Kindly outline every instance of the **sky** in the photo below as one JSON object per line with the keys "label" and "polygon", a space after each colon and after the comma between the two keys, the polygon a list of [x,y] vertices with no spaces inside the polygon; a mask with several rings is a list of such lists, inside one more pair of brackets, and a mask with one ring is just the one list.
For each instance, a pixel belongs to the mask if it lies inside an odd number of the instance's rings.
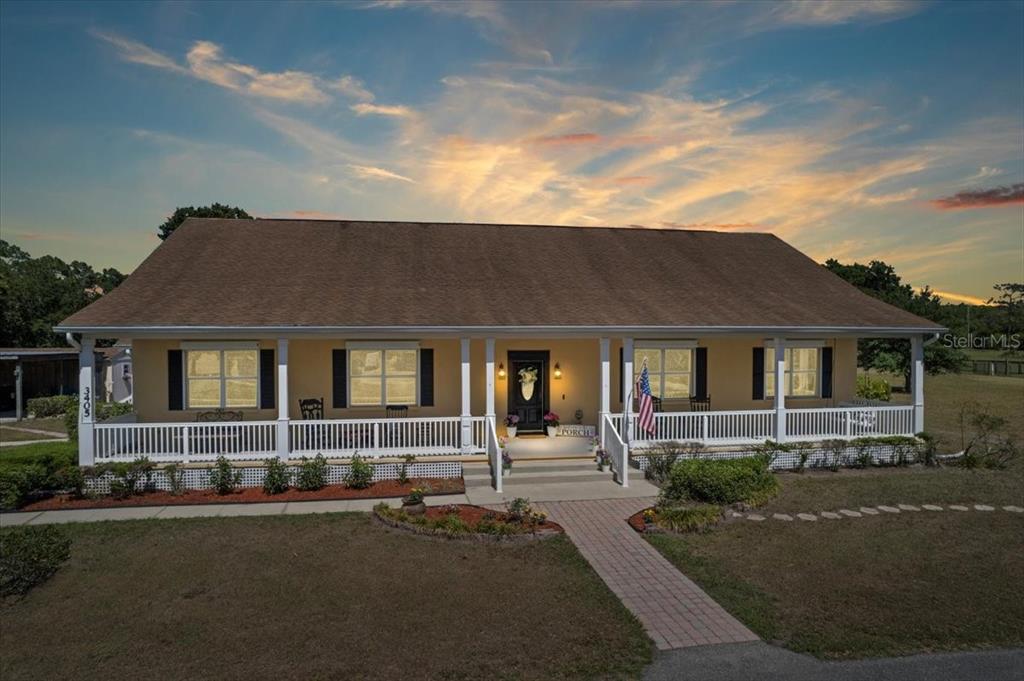
{"label": "sky", "polygon": [[582,3],[405,2],[388,0],[345,3],[1,3],[0,8],[0,235],[27,250],[130,271],[158,245],[157,226],[177,207],[218,202],[241,206],[255,216],[557,224],[772,232],[819,261],[887,261],[913,286],[930,286],[951,300],[984,301],[995,283],[1024,280],[1024,2],[820,2]]}

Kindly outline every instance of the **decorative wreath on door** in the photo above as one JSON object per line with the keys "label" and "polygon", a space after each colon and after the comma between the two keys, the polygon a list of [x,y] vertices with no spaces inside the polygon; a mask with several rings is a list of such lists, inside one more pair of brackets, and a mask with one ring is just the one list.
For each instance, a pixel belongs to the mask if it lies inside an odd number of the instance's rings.
{"label": "decorative wreath on door", "polygon": [[538,379],[538,370],[534,367],[526,367],[519,370],[518,374],[520,381],[520,390],[525,401],[530,401],[534,393],[535,384]]}

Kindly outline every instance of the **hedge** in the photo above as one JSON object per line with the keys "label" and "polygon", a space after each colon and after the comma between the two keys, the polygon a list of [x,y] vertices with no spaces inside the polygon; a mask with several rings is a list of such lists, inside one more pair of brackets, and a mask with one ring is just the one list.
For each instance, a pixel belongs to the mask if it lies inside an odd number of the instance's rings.
{"label": "hedge", "polygon": [[77,410],[77,395],[56,395],[52,396],[30,398],[26,403],[28,413],[38,418],[44,418],[64,415],[69,409],[73,407]]}
{"label": "hedge", "polygon": [[769,469],[769,459],[763,455],[729,459],[684,459],[676,462],[662,491],[662,503],[672,504],[687,501],[694,501],[712,504],[731,504],[741,502],[757,505],[766,501],[778,491],[778,481]]}

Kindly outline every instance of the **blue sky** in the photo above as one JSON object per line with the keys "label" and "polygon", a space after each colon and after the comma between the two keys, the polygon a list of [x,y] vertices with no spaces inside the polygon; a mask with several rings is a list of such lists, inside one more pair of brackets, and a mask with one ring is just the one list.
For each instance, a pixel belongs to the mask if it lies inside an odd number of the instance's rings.
{"label": "blue sky", "polygon": [[156,226],[177,206],[222,202],[242,206],[255,215],[605,225],[772,231],[819,260],[887,260],[910,282],[967,299],[988,297],[992,283],[1024,280],[1024,3],[850,2],[804,3],[321,3],[3,3],[0,7],[0,228],[4,237],[28,250],[130,271],[157,245]]}

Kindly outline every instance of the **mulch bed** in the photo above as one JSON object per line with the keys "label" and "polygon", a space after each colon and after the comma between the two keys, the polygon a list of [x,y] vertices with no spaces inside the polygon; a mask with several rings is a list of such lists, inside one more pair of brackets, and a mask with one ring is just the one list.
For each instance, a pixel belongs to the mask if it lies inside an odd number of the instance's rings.
{"label": "mulch bed", "polygon": [[146,492],[122,499],[106,496],[81,499],[74,499],[67,495],[60,495],[28,504],[19,511],[36,511],[149,506],[285,502],[388,498],[405,497],[413,487],[429,489],[426,495],[461,494],[465,492],[463,478],[411,478],[404,485],[395,480],[378,481],[365,489],[352,489],[340,484],[330,485],[316,491],[300,491],[293,488],[280,494],[268,495],[259,487],[241,488],[232,494],[220,495],[212,490],[189,490],[180,495],[173,495],[165,491]]}
{"label": "mulch bed", "polygon": [[644,522],[643,515],[648,509],[642,509],[629,517],[627,521],[631,528],[639,533],[652,532],[664,532],[664,530],[654,524],[648,524]]}
{"label": "mulch bed", "polygon": [[[551,537],[560,534],[564,534],[564,530],[559,524],[546,520],[536,526],[534,532],[525,532],[521,534],[497,535],[482,533],[470,533],[454,535],[447,535],[431,528],[402,521],[392,517],[381,515],[375,512],[372,517],[387,526],[426,537],[448,539],[462,539],[476,541],[527,541]],[[498,516],[498,519],[507,520],[508,515],[504,512],[469,504],[452,504],[443,506],[428,506],[424,515],[430,519],[440,519],[450,514],[452,509],[456,509],[460,519],[473,528],[489,514]]]}

